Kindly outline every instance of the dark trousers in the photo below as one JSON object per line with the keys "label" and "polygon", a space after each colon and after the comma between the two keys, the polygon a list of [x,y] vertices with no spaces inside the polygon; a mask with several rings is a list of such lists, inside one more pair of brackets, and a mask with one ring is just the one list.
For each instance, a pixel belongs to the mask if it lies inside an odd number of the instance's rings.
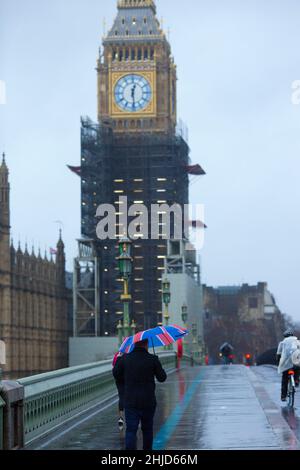
{"label": "dark trousers", "polygon": [[141,427],[143,435],[143,450],[152,450],[153,442],[153,423],[155,412],[155,407],[151,408],[147,408],[139,410],[132,408],[125,408],[126,430],[126,450],[137,450],[137,433],[139,424],[141,421]]}
{"label": "dark trousers", "polygon": [[[286,398],[288,389],[289,373],[288,375],[289,370],[286,371],[282,373],[282,379],[281,394],[282,398]],[[295,373],[294,378],[296,383],[299,382],[300,370],[299,368],[295,368],[293,369]]]}

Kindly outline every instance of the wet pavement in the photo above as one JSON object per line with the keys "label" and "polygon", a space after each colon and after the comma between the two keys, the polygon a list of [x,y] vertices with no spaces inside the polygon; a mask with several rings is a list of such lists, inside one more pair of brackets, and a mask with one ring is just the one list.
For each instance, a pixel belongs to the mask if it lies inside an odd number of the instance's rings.
{"label": "wet pavement", "polygon": [[[278,373],[270,368],[247,368],[243,366],[214,366],[210,367],[189,367],[169,375],[166,383],[157,385],[158,408],[156,414],[154,428],[154,450],[190,450],[211,449],[215,450],[232,449],[299,449],[300,427],[300,416],[296,412],[293,422],[287,420],[280,401],[280,385]],[[43,450],[58,449],[109,450],[122,450],[124,446],[124,434],[119,432],[117,424],[117,401],[114,397],[110,402],[102,405],[77,421],[34,444],[33,448]],[[139,435],[139,449],[141,444]]]}

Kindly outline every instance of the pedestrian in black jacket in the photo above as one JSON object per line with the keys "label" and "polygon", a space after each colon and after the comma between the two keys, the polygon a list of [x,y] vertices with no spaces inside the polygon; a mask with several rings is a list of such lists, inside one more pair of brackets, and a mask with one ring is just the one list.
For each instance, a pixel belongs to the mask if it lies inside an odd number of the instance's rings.
{"label": "pedestrian in black jacket", "polygon": [[136,344],[135,348],[132,353],[124,355],[116,364],[113,370],[114,377],[118,381],[124,381],[125,387],[124,400],[126,427],[126,450],[136,450],[136,436],[140,420],[143,436],[143,450],[152,450],[153,442],[153,421],[156,407],[155,386],[155,378],[160,382],[164,382],[168,376],[162,367],[158,357],[153,355],[148,352],[148,339]]}

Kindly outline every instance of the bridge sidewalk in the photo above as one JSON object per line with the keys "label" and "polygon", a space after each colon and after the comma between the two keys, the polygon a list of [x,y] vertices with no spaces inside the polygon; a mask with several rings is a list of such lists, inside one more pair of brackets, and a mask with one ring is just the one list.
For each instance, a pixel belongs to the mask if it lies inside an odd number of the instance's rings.
{"label": "bridge sidewalk", "polygon": [[[279,408],[272,402],[259,378],[249,369],[242,366],[189,367],[170,375],[167,382],[157,386],[158,409],[155,420],[155,439],[154,446],[156,450],[243,449],[299,449],[299,443],[281,414]],[[34,444],[30,448],[49,450],[53,449],[112,450],[124,449],[124,434],[119,432],[117,425],[117,403],[114,399],[66,428],[62,429]]]}

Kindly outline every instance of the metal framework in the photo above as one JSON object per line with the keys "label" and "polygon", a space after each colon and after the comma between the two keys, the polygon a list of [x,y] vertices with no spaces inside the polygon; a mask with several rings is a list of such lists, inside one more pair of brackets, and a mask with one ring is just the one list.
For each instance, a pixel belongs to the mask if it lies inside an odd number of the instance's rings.
{"label": "metal framework", "polygon": [[99,270],[100,261],[95,241],[91,239],[78,240],[78,256],[74,261],[73,292],[73,333],[74,337],[95,336],[99,336],[101,327],[100,306],[100,293]]}

